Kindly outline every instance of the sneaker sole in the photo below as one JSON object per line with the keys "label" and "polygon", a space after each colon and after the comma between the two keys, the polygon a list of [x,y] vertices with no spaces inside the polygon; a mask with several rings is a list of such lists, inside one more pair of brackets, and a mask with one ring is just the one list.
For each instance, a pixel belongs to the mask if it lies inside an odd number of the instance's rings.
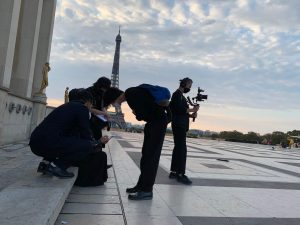
{"label": "sneaker sole", "polygon": [[135,201],[144,200],[152,200],[153,198],[153,196],[149,197],[151,196],[147,197],[141,198],[133,198],[135,197],[131,198],[129,195],[128,198],[130,200],[137,200]]}

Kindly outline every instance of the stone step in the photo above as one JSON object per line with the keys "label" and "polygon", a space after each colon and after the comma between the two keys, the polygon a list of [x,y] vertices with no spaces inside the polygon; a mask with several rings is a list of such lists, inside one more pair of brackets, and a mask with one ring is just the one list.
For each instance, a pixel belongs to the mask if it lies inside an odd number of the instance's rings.
{"label": "stone step", "polygon": [[[14,157],[9,163],[0,165],[0,183],[2,183],[0,190],[0,224],[11,225],[53,225],[55,222],[75,181],[77,174],[77,168],[71,168],[67,170],[76,173],[75,178],[67,179],[61,179],[51,176],[38,174],[36,171],[38,163],[40,159],[32,154],[27,146],[26,148],[14,152],[9,154]],[[7,157],[3,149],[0,149],[0,158]],[[22,173],[22,177],[18,175]],[[19,153],[24,151],[24,154]]]}

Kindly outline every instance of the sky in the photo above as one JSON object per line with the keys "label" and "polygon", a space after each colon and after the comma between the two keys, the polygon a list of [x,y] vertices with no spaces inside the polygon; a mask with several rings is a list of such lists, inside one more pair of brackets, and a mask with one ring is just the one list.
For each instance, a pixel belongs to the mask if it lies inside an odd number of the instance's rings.
{"label": "sky", "polygon": [[[144,83],[167,87],[172,94],[178,87],[180,78],[188,77],[193,80],[192,90],[186,96],[195,97],[198,86],[205,90],[204,94],[208,94],[208,101],[201,102],[197,120],[191,123],[191,128],[218,132],[235,130],[245,133],[252,131],[263,134],[279,131],[285,132],[300,128],[300,1],[296,0],[180,0],[58,0],[55,19],[50,59],[49,85],[46,91],[49,105],[56,106],[63,103],[64,91],[67,86],[71,88],[89,87],[101,76],[111,77],[116,37],[120,25],[122,36],[119,73],[121,90]],[[123,104],[122,108],[126,121],[135,124],[140,124],[133,116],[128,105]]]}

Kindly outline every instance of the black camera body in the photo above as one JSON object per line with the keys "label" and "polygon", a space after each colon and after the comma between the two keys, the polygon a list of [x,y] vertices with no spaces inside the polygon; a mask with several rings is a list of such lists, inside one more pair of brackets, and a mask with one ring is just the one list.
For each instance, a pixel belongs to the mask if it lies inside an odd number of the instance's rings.
{"label": "black camera body", "polygon": [[209,96],[205,95],[204,95],[200,93],[205,91],[199,88],[201,87],[198,87],[198,92],[196,97],[192,98],[193,100],[196,99],[196,101],[202,101],[207,100],[207,97]]}
{"label": "black camera body", "polygon": [[189,96],[188,98],[187,96],[188,102],[191,106],[195,106],[199,105],[198,102],[198,101],[202,101],[207,100],[208,95],[207,95],[200,94],[205,91],[199,87],[198,88],[198,92],[196,96],[192,98],[192,101]]}

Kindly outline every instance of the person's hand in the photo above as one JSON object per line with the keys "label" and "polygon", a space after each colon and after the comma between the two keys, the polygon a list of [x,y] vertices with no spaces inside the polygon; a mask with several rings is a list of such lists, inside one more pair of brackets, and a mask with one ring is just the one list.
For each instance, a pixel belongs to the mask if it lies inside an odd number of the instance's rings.
{"label": "person's hand", "polygon": [[103,135],[100,139],[100,142],[103,144],[105,144],[110,140],[108,136],[106,134],[104,137]]}
{"label": "person's hand", "polygon": [[192,116],[191,114],[192,118],[197,118],[197,112],[193,112],[195,113],[192,113]]}
{"label": "person's hand", "polygon": [[135,116],[136,114],[134,110],[133,109],[132,112]]}
{"label": "person's hand", "polygon": [[192,108],[192,112],[195,113],[199,110],[199,105],[197,105]]}

